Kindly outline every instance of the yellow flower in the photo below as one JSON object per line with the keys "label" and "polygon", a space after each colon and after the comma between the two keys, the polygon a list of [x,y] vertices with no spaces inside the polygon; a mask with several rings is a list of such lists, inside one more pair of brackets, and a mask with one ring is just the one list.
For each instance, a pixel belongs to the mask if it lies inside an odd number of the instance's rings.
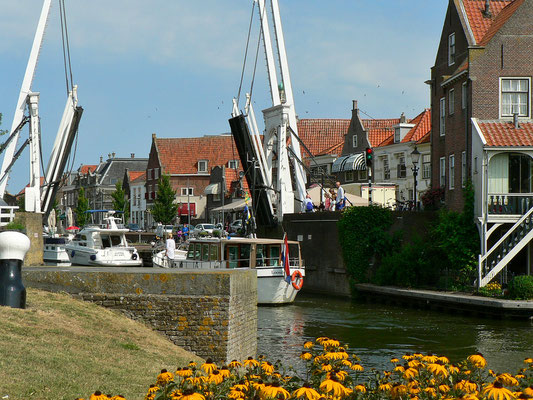
{"label": "yellow flower", "polygon": [[231,368],[236,368],[242,366],[242,365],[239,361],[235,360],[233,360],[227,365]]}
{"label": "yellow flower", "polygon": [[160,388],[157,386],[152,384],[152,386],[151,384],[148,390],[148,394],[155,394]]}
{"label": "yellow flower", "polygon": [[397,358],[393,358],[389,361],[392,363],[398,363],[401,361]]}
{"label": "yellow flower", "polygon": [[96,391],[90,396],[89,400],[108,400],[108,397],[100,392],[101,391]]}
{"label": "yellow flower", "polygon": [[200,368],[207,374],[211,374],[213,371],[217,369],[217,367],[215,363],[209,358],[206,361],[206,363],[202,364]]}
{"label": "yellow flower", "polygon": [[274,371],[274,367],[271,363],[267,361],[263,361],[262,363],[261,361],[261,367],[265,374],[266,372],[267,376],[268,374],[272,374]]}
{"label": "yellow flower", "polygon": [[308,341],[304,343],[303,347],[307,349],[311,349],[314,345],[314,343],[310,341]]}
{"label": "yellow flower", "polygon": [[124,396],[120,395],[116,395],[112,397],[111,396],[111,400],[126,400],[126,398]]}
{"label": "yellow flower", "polygon": [[435,388],[433,387],[427,387],[423,389],[424,392],[428,394],[432,397],[436,397],[437,393]]}
{"label": "yellow flower", "polygon": [[408,361],[407,365],[412,368],[419,368],[422,364],[419,360],[415,359]]}
{"label": "yellow flower", "polygon": [[403,375],[405,379],[411,379],[417,376],[418,374],[418,370],[414,368],[409,368],[407,369],[406,369]]}
{"label": "yellow flower", "polygon": [[525,360],[524,358],[524,363],[529,364],[533,364],[533,358],[526,358]]}
{"label": "yellow flower", "polygon": [[190,361],[188,365],[188,367],[193,368],[197,366],[197,363],[193,361]]}
{"label": "yellow flower", "polygon": [[397,398],[403,396],[407,394],[408,390],[406,386],[402,384],[395,384],[390,391],[393,397]]}
{"label": "yellow flower", "polygon": [[355,371],[360,372],[364,371],[364,367],[359,364],[351,364],[353,365],[349,368]]}
{"label": "yellow flower", "polygon": [[320,394],[315,390],[312,388],[310,384],[306,382],[302,387],[298,389],[293,392],[293,397],[296,398],[301,398],[309,400],[317,400],[320,398]]}
{"label": "yellow flower", "polygon": [[445,366],[440,362],[436,363],[432,363],[427,366],[427,370],[437,377],[440,377],[444,378],[448,377],[449,373]]}
{"label": "yellow flower", "polygon": [[487,385],[483,391],[483,394],[486,395],[489,400],[510,400],[516,398],[510,390],[506,389],[500,381],[496,381],[492,384]]}
{"label": "yellow flower", "polygon": [[234,400],[243,399],[245,398],[245,393],[239,390],[230,390],[229,395],[228,393],[227,397]]}
{"label": "yellow flower", "polygon": [[406,354],[402,356],[403,359],[407,361],[409,361],[413,359],[415,357],[409,353],[406,353]]}
{"label": "yellow flower", "polygon": [[224,377],[220,372],[219,370],[214,370],[208,377],[208,383],[213,383],[217,385],[221,383],[224,379]]}
{"label": "yellow flower", "polygon": [[252,368],[256,367],[260,365],[259,362],[252,357],[248,357],[247,360],[244,360],[244,365],[247,367]]}
{"label": "yellow flower", "polygon": [[342,365],[347,367],[350,368],[352,367],[352,362],[348,360],[343,360],[341,363]]}
{"label": "yellow flower", "polygon": [[423,357],[422,360],[423,362],[430,363],[435,363],[438,359],[438,357],[430,353],[429,354]]}
{"label": "yellow flower", "polygon": [[379,384],[378,389],[381,391],[390,391],[392,388],[392,384],[389,382],[386,382]]}
{"label": "yellow flower", "polygon": [[318,337],[320,338],[316,338],[315,340],[317,343],[322,344],[326,341],[330,339],[326,337]]}
{"label": "yellow flower", "polygon": [[337,369],[335,369],[331,371],[327,374],[328,378],[329,378],[333,377],[338,379],[340,381],[344,381],[344,380],[348,374],[346,371]]}
{"label": "yellow flower", "polygon": [[281,400],[285,400],[289,398],[290,394],[287,390],[280,386],[279,382],[273,382],[273,383],[264,387],[262,391],[263,397],[263,398],[268,399],[268,398]]}
{"label": "yellow flower", "polygon": [[365,386],[361,384],[357,384],[359,385],[354,386],[353,390],[364,394],[365,392],[366,394],[367,390]]}
{"label": "yellow flower", "polygon": [[481,353],[476,353],[478,354],[470,355],[467,359],[468,361],[477,368],[481,369],[485,368],[486,364],[487,364],[485,359]]}
{"label": "yellow flower", "polygon": [[445,364],[449,364],[449,359],[446,357],[444,356],[440,356],[439,355],[438,360]]}
{"label": "yellow flower", "polygon": [[300,356],[300,357],[302,360],[306,360],[306,361],[311,359],[312,358],[312,354],[308,352],[304,351],[303,350]]}
{"label": "yellow flower", "polygon": [[193,371],[187,367],[182,367],[184,368],[178,368],[175,372],[176,375],[182,377],[186,378],[192,376]]}
{"label": "yellow flower", "polygon": [[248,390],[249,389],[249,385],[243,380],[240,380],[237,384],[233,385],[230,389],[232,390],[236,390],[244,392]]}
{"label": "yellow flower", "polygon": [[472,393],[477,392],[477,384],[474,382],[465,380],[461,380],[454,385],[454,389],[464,391],[462,392],[468,393]]}
{"label": "yellow flower", "polygon": [[438,386],[439,391],[442,393],[447,393],[450,389],[450,387],[449,386],[445,384],[442,384]]}
{"label": "yellow flower", "polygon": [[195,392],[191,389],[189,389],[184,391],[182,396],[178,399],[183,400],[205,400],[205,396],[199,393]]}
{"label": "yellow flower", "polygon": [[459,368],[454,365],[450,365],[449,364],[448,369],[451,374],[455,374],[459,373]]}
{"label": "yellow flower", "polygon": [[337,360],[346,359],[349,357],[347,353],[345,352],[329,352],[325,354],[324,353],[324,358],[328,359],[329,360]]}
{"label": "yellow flower", "polygon": [[321,368],[322,371],[328,372],[332,370],[333,369],[331,365],[328,363],[324,363]]}
{"label": "yellow flower", "polygon": [[338,347],[340,346],[340,342],[337,340],[331,339],[329,339],[325,341],[324,340],[322,344],[325,348]]}
{"label": "yellow flower", "polygon": [[509,386],[518,386],[519,383],[517,379],[516,379],[508,373],[505,373],[498,375],[497,378],[498,381],[502,382],[502,384]]}
{"label": "yellow flower", "polygon": [[163,385],[173,381],[174,377],[174,375],[166,370],[167,369],[162,369],[160,374],[157,377],[157,381],[155,382],[159,385]]}
{"label": "yellow flower", "polygon": [[345,387],[336,379],[332,377],[332,378],[327,379],[322,382],[319,387],[322,392],[336,396],[341,398],[347,396],[353,392],[352,390]]}
{"label": "yellow flower", "polygon": [[225,378],[229,377],[230,375],[230,371],[227,366],[223,366],[219,371],[221,375]]}

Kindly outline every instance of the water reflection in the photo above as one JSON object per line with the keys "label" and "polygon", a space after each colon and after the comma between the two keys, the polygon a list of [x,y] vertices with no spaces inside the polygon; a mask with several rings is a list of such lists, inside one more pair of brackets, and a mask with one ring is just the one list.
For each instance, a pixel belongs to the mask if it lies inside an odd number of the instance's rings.
{"label": "water reflection", "polygon": [[390,368],[390,358],[417,351],[448,356],[453,363],[462,360],[472,353],[481,352],[486,358],[490,367],[496,371],[504,371],[515,372],[522,367],[524,358],[533,356],[533,326],[529,321],[499,320],[476,318],[427,310],[418,310],[387,306],[379,304],[353,303],[344,300],[300,295],[294,304],[281,307],[260,307],[258,311],[258,353],[268,355],[269,360],[282,360],[285,366],[291,365],[300,370],[304,367],[298,357],[302,350],[303,342],[321,336],[329,336],[349,344],[351,350],[360,357],[367,371],[372,368],[381,370]]}

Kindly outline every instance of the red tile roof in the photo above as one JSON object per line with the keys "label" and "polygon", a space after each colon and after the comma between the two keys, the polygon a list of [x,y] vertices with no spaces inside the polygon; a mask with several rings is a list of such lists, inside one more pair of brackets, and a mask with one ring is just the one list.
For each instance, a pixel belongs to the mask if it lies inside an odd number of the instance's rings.
{"label": "red tile roof", "polygon": [[479,44],[484,47],[514,13],[518,7],[522,4],[524,0],[516,0],[504,7],[498,15],[494,18],[494,22],[492,24],[486,32],[483,38]]}
{"label": "red tile roof", "polygon": [[[329,154],[336,154],[344,141],[344,136],[347,132],[350,124],[350,119],[302,119],[298,121],[298,132],[299,136],[302,141],[314,156]],[[303,149],[301,150],[303,158],[309,157],[309,154]]]}
{"label": "red tile roof", "polygon": [[198,161],[203,160],[208,160],[208,174],[213,166],[227,165],[230,160],[238,160],[239,156],[231,135],[222,135],[218,136],[208,136],[192,138],[154,138],[162,168],[162,172],[166,174],[198,174]]}
{"label": "red tile roof", "polygon": [[129,174],[130,183],[140,183],[146,181],[146,172],[144,171],[129,171],[128,170]]}
{"label": "red tile roof", "polygon": [[[29,183],[16,195],[15,196],[17,197],[21,195],[25,194],[25,190],[30,186]],[[40,179],[40,187],[42,187],[44,186],[45,178],[41,176]]]}
{"label": "red tile roof", "polygon": [[[504,8],[512,3],[512,0],[506,0],[490,1],[490,11],[492,16],[489,18],[485,17],[483,12],[485,9],[485,0],[461,0],[464,6],[467,18],[475,40],[476,44],[481,44],[485,36],[490,30],[495,32],[492,35],[499,29],[507,19],[503,21],[497,18]],[[514,2],[521,2],[524,0],[517,0]]]}
{"label": "red tile roof", "polygon": [[505,147],[528,147],[533,146],[533,122],[520,122],[520,129],[515,129],[513,122],[481,121],[478,124],[481,131],[487,143],[486,146]]}
{"label": "red tile roof", "polygon": [[429,143],[431,139],[431,132],[432,131],[428,132],[421,138],[416,142],[416,144],[420,144]]}
{"label": "red tile roof", "polygon": [[425,109],[424,111],[412,120],[411,119],[410,123],[415,125],[405,136],[402,142],[406,142],[417,141],[423,137],[430,132],[431,128],[431,113],[430,109]]}
{"label": "red tile roof", "polygon": [[80,172],[80,174],[84,174],[84,175],[88,173],[89,172],[94,172],[98,166],[96,165],[82,165],[79,170]]}

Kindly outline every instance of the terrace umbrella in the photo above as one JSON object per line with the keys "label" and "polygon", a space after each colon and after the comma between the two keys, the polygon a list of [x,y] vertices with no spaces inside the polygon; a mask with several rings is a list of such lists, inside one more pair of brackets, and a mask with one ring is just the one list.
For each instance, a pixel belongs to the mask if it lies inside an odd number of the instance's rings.
{"label": "terrace umbrella", "polygon": [[56,212],[53,208],[49,214],[47,222],[48,222],[48,226],[50,234],[55,234],[56,222]]}
{"label": "terrace umbrella", "polygon": [[76,226],[68,226],[70,227],[66,228],[68,231],[77,230],[81,229],[80,228]]}

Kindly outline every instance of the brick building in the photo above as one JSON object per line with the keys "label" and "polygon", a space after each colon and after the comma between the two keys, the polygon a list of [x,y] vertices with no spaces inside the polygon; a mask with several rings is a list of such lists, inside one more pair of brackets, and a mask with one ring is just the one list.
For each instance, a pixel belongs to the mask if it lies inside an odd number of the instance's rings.
{"label": "brick building", "polygon": [[460,210],[464,202],[461,188],[467,179],[472,179],[476,198],[475,211],[482,235],[482,251],[478,279],[482,286],[503,270],[499,278],[505,281],[508,274],[531,273],[530,261],[532,254],[529,243],[533,235],[530,230],[516,238],[515,233],[522,228],[520,218],[530,210],[533,203],[533,143],[531,113],[533,62],[533,0],[450,0],[435,63],[432,69],[431,90],[433,127],[432,144],[432,156],[435,167],[432,172],[432,186],[445,188],[445,203],[452,209]]}

